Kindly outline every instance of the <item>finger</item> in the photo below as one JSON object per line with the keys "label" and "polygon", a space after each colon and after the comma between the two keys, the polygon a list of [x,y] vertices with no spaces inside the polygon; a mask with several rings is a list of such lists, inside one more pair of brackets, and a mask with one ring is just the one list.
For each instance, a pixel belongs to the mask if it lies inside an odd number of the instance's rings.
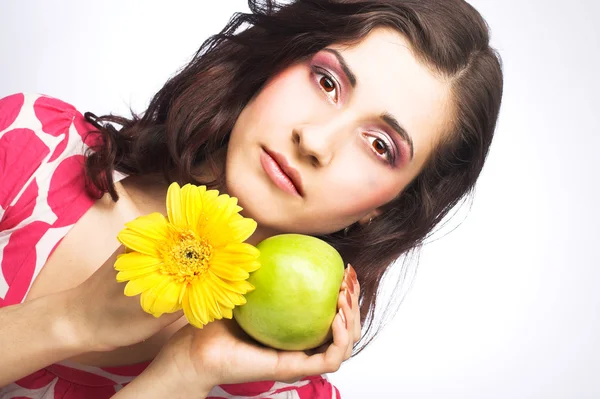
{"label": "finger", "polygon": [[307,350],[306,350],[303,352],[309,356],[313,356],[312,355],[325,352],[331,343],[333,339],[329,339],[327,342],[315,348]]}
{"label": "finger", "polygon": [[352,298],[349,291],[345,290],[340,295],[338,302],[338,306],[340,309],[345,320],[345,328],[347,333],[349,337],[348,343],[346,349],[344,353],[344,360],[347,360],[350,356],[352,352],[354,341],[354,333],[355,313],[351,307],[352,302]]}
{"label": "finger", "polygon": [[349,287],[349,285],[346,279],[345,278],[342,282],[341,287],[340,285],[340,290],[339,290],[340,292],[344,290],[347,290]]}
{"label": "finger", "polygon": [[[351,333],[354,329],[355,322],[353,313],[350,309],[350,304],[353,300],[348,301],[348,298],[352,299],[348,290],[349,286],[349,279],[345,276],[338,297],[338,312],[334,318],[332,325],[333,343],[322,346],[328,346],[324,351],[321,347],[312,350],[301,352],[286,352],[280,354],[280,360],[277,368],[279,373],[272,379],[279,381],[296,381],[307,375],[314,375],[334,372],[338,370],[342,362],[350,356],[353,346],[353,341]],[[351,321],[348,317],[352,317]]]}
{"label": "finger", "polygon": [[353,324],[353,332],[354,344],[360,340],[362,334],[361,317],[360,313],[359,296],[359,289],[357,288],[352,298],[353,302],[354,317],[353,319],[354,323]]}
{"label": "finger", "polygon": [[347,267],[344,271],[343,279],[340,288],[340,292],[344,290],[349,288],[349,268]]}
{"label": "finger", "polygon": [[[357,320],[353,320],[352,317],[356,317],[352,312],[348,310],[347,299],[348,284],[345,278],[342,283],[340,291],[338,297],[337,308],[340,309],[345,308],[344,315],[347,325],[353,326],[351,331],[353,331]],[[325,343],[318,347],[303,351],[309,356],[316,354],[325,352],[331,343],[331,339]],[[348,314],[352,315],[349,317],[345,316]],[[360,326],[360,319],[357,324]],[[332,325],[335,321],[335,317],[332,323]]]}
{"label": "finger", "polygon": [[[285,370],[282,377],[286,380],[292,379],[296,376],[303,375],[315,375],[327,373],[332,373],[338,370],[344,359],[345,354],[350,338],[344,322],[341,309],[339,310],[334,319],[332,324],[333,338],[333,342],[324,352],[308,356],[300,351],[301,356],[291,353],[286,353],[282,354],[281,370]],[[285,356],[285,361],[282,360]]]}
{"label": "finger", "polygon": [[353,267],[349,263],[348,268],[349,273],[348,282],[349,286],[351,286],[353,308],[355,312],[354,317],[353,331],[354,343],[358,342],[361,337],[362,333],[360,311],[359,301],[360,295],[360,283],[358,282],[357,275]]}
{"label": "finger", "polygon": [[343,309],[340,309],[336,318],[336,323],[332,324],[333,342],[324,353],[320,354],[323,358],[324,363],[330,368],[334,368],[333,372],[338,370],[342,362],[346,359],[346,355],[349,345],[352,345],[352,340],[348,330]]}
{"label": "finger", "polygon": [[353,343],[357,343],[360,338],[361,334],[360,307],[359,308],[360,287],[356,278],[356,274],[350,263],[346,269],[347,273],[345,277],[342,285],[350,294],[350,298],[352,313],[351,317],[349,317],[349,325],[351,333],[353,337]]}

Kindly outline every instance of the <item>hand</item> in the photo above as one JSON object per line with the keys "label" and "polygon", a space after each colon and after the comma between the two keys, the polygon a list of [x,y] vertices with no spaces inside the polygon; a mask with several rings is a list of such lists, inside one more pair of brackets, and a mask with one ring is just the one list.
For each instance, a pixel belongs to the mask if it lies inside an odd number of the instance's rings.
{"label": "hand", "polygon": [[[346,361],[351,356],[353,347],[360,339],[362,331],[360,309],[359,303],[360,295],[360,285],[358,281],[356,272],[352,266],[349,264],[345,271],[344,279],[340,288],[341,292],[347,291],[344,295],[346,296],[347,302],[351,304],[348,317],[348,326],[352,333],[353,341],[347,353]],[[338,299],[338,307],[340,305]]]}
{"label": "hand", "polygon": [[233,320],[218,320],[210,323],[202,329],[197,329],[189,325],[178,331],[160,353],[149,368],[148,372],[156,376],[168,376],[169,382],[163,382],[181,390],[186,390],[190,393],[207,392],[215,385],[271,380],[288,382],[295,381],[307,376],[334,372],[338,370],[342,362],[350,357],[354,343],[360,338],[360,317],[358,305],[359,288],[354,270],[349,266],[342,283],[338,300],[339,311],[332,324],[333,342],[320,352],[311,355],[300,351],[280,351],[259,345],[245,334]]}
{"label": "hand", "polygon": [[122,246],[91,276],[78,286],[65,292],[67,307],[66,311],[75,336],[85,351],[107,351],[120,347],[134,344],[150,337],[183,316],[182,311],[171,314],[165,314],[158,319],[142,310],[140,303],[140,296],[128,297],[124,295],[125,283],[117,283],[116,278],[117,272],[114,265],[117,255],[123,252]]}

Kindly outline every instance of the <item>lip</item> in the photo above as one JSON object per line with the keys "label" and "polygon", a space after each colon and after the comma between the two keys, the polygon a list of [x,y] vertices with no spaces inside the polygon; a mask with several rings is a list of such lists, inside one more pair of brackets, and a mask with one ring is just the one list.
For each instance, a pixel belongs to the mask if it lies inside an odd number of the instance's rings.
{"label": "lip", "polygon": [[304,195],[303,190],[301,177],[298,171],[291,166],[289,164],[284,156],[274,151],[271,151],[263,147],[263,151],[261,154],[261,163],[265,171],[274,183],[283,190],[291,194],[302,197]]}

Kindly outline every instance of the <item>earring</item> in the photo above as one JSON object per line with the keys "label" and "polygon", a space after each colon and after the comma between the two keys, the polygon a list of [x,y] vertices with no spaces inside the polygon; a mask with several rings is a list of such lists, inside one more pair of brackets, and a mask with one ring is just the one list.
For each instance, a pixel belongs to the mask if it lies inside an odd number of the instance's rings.
{"label": "earring", "polygon": [[370,217],[368,224],[370,225],[372,223],[373,219],[373,217]]}

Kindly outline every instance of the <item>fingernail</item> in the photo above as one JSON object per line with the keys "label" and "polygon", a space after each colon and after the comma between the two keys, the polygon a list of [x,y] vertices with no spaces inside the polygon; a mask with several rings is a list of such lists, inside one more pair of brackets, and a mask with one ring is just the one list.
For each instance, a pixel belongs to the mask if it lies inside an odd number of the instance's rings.
{"label": "fingernail", "polygon": [[351,294],[354,294],[355,289],[355,285],[352,278],[351,279],[351,274],[349,271],[348,274],[344,279],[344,280],[346,283],[346,285]]}
{"label": "fingernail", "polygon": [[356,289],[356,286],[358,286],[359,282],[358,283],[357,275],[354,269],[352,269],[351,272],[352,275],[350,281],[351,281],[354,288]]}
{"label": "fingernail", "polygon": [[349,291],[346,291],[346,299],[350,308],[351,310],[352,308],[352,299]]}
{"label": "fingernail", "polygon": [[345,327],[347,328],[347,323],[342,310],[340,307],[339,312],[340,316],[343,322]]}
{"label": "fingernail", "polygon": [[347,282],[347,287],[350,292],[350,294],[354,294],[355,290],[355,283],[351,280]]}
{"label": "fingernail", "polygon": [[348,288],[350,284],[348,283],[349,282],[343,281],[340,287],[340,292],[348,289]]}
{"label": "fingernail", "polygon": [[348,263],[350,278],[351,276],[351,280],[356,281],[357,281],[357,275],[353,267],[349,264]]}
{"label": "fingernail", "polygon": [[357,282],[356,278],[356,274],[354,270],[350,264],[348,264],[348,277],[349,275],[348,284],[349,288],[351,292],[351,294],[355,294]]}

